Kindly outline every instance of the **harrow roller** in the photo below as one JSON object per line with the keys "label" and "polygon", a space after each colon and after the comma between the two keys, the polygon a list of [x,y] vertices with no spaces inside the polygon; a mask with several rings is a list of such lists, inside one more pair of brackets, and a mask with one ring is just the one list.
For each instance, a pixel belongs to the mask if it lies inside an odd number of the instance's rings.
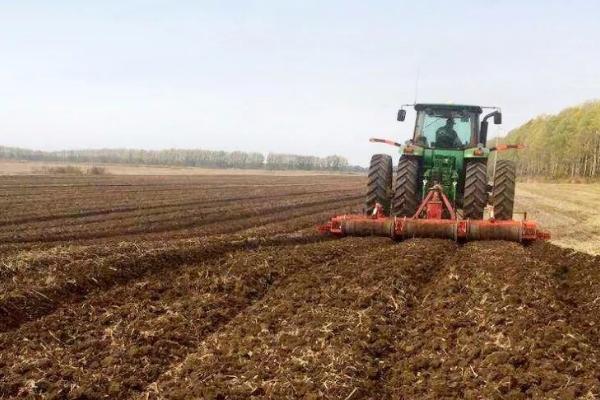
{"label": "harrow roller", "polygon": [[[483,240],[500,240],[524,243],[540,240],[546,240],[550,238],[550,234],[540,229],[535,221],[526,220],[475,220],[458,218],[452,207],[439,186],[435,186],[431,191],[412,218],[402,217],[386,217],[383,213],[381,205],[377,205],[372,215],[344,215],[334,217],[326,224],[319,227],[319,231],[337,236],[378,236],[401,240],[412,238],[430,238],[449,239],[461,242]],[[443,212],[442,205],[446,205],[447,213]],[[443,218],[444,214],[449,218]]]}
{"label": "harrow roller", "polygon": [[524,243],[539,240],[546,240],[551,237],[547,232],[540,230],[534,221],[457,220],[438,220],[403,218],[393,217],[373,218],[360,215],[343,215],[331,219],[329,223],[318,228],[323,233],[328,233],[338,236],[374,236],[387,237],[397,240],[403,240],[411,238],[432,238],[449,239],[461,242],[465,241],[488,240],[500,240]]}

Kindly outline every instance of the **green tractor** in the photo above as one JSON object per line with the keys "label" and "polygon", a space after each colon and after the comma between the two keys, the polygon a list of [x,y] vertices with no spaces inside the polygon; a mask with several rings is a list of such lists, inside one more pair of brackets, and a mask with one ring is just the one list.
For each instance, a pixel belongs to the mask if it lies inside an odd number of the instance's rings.
{"label": "green tractor", "polygon": [[[493,217],[498,220],[512,220],[516,174],[514,162],[499,159],[493,169],[493,177],[488,175],[488,159],[491,152],[498,149],[486,147],[488,126],[488,119],[492,118],[494,124],[502,124],[502,113],[496,108],[481,119],[482,107],[469,105],[427,104],[415,104],[416,120],[413,137],[404,145],[380,139],[370,139],[374,142],[383,142],[400,147],[400,157],[394,180],[392,157],[386,154],[376,154],[372,156],[368,177],[368,191],[364,210],[369,214],[382,211],[384,215],[400,217],[413,217],[430,189],[435,186],[440,187],[455,209],[462,210],[461,219],[480,220],[484,218],[484,210],[488,203],[493,206]],[[403,108],[398,111],[398,121],[404,121],[407,111]]]}

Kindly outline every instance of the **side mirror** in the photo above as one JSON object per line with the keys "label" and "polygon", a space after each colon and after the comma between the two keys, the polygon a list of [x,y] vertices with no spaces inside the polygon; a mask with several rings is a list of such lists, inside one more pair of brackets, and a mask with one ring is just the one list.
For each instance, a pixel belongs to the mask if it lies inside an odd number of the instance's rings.
{"label": "side mirror", "polygon": [[494,114],[493,118],[494,124],[498,125],[501,124],[502,124],[502,115],[500,111],[496,111]]}
{"label": "side mirror", "polygon": [[406,110],[402,109],[401,108],[398,112],[397,119],[399,121],[404,121],[406,116]]}
{"label": "side mirror", "polygon": [[479,142],[485,146],[486,146],[487,140],[488,127],[488,123],[487,120],[483,120],[481,123],[480,134]]}

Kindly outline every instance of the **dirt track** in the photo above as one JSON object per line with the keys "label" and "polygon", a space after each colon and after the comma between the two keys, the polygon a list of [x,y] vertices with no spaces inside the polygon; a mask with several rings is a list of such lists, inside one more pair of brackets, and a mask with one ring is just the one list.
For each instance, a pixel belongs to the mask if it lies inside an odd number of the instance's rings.
{"label": "dirt track", "polygon": [[491,398],[598,398],[600,389],[600,258],[542,243],[527,247],[504,242],[480,242],[459,246],[449,241],[415,240],[398,243],[376,238],[331,240],[315,235],[314,226],[336,212],[359,211],[363,192],[361,177],[302,177],[190,177],[119,177],[81,178],[2,177],[0,185],[0,398],[229,399],[268,398],[390,399]]}

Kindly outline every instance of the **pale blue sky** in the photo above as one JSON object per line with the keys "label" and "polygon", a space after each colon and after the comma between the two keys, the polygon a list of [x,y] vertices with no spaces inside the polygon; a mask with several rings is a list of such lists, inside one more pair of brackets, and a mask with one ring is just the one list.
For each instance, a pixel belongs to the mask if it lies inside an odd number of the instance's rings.
{"label": "pale blue sky", "polygon": [[600,97],[600,2],[594,1],[148,1],[134,0],[104,1],[39,1],[21,0],[0,2],[0,144],[42,149],[125,147],[156,149],[172,147],[285,152],[322,155],[338,153],[361,165],[367,163],[371,153],[394,149],[366,142],[372,135],[405,141],[411,135],[412,118],[401,124],[394,120],[398,105],[414,101],[416,72],[420,69],[419,100],[502,106],[505,132],[538,114],[556,112],[565,107]]}

